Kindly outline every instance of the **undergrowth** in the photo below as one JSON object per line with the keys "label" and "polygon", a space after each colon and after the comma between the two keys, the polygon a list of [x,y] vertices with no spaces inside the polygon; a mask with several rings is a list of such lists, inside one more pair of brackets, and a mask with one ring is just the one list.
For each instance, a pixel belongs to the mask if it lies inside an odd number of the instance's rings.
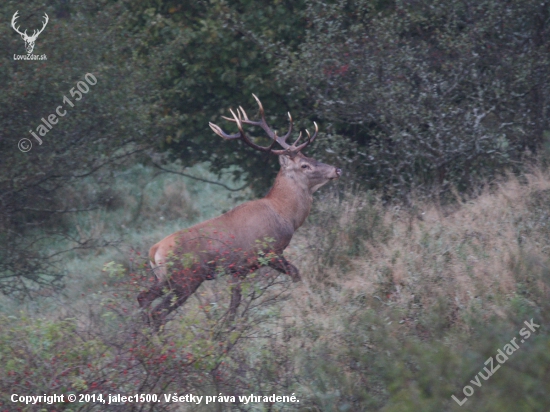
{"label": "undergrowth", "polygon": [[[303,282],[294,285],[287,277],[263,269],[248,279],[249,285],[235,323],[226,318],[231,289],[225,278],[203,283],[193,298],[175,312],[162,334],[155,335],[143,324],[135,298],[152,276],[144,259],[137,255],[109,264],[104,272],[89,274],[98,278],[79,299],[65,299],[48,311],[38,301],[33,307],[10,312],[0,318],[0,361],[6,371],[0,376],[1,410],[52,410],[289,411],[378,411],[382,412],[451,411],[524,412],[550,410],[550,260],[548,256],[550,175],[537,171],[521,183],[511,175],[497,186],[470,200],[461,200],[449,210],[436,204],[416,203],[412,209],[384,206],[373,193],[362,194],[322,191],[305,226],[296,235],[284,255],[301,270]],[[65,393],[83,394],[168,393],[234,396],[237,401],[195,405],[183,403],[100,405],[63,403],[52,406],[12,404],[10,394]],[[489,359],[510,342],[531,319],[540,326],[488,379],[472,384]],[[238,403],[238,395],[296,395],[300,403]],[[470,385],[474,391],[461,407],[451,398],[464,399],[463,387]],[[188,210],[201,210],[192,200]]]}

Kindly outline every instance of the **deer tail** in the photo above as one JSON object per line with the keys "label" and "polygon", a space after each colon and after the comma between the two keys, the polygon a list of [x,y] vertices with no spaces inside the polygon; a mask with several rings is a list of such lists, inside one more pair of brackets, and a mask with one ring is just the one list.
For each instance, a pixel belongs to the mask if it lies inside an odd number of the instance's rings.
{"label": "deer tail", "polygon": [[150,265],[153,270],[153,272],[158,280],[161,281],[165,280],[166,276],[166,268],[158,250],[160,245],[158,243],[150,248],[149,253],[149,260]]}

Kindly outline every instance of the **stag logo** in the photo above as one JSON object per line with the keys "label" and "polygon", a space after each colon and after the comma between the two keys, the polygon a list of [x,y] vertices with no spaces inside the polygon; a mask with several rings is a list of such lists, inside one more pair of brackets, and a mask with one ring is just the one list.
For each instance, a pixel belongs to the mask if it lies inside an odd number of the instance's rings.
{"label": "stag logo", "polygon": [[12,18],[11,24],[13,29],[19,34],[20,34],[22,38],[25,42],[25,47],[28,55],[32,54],[35,44],[36,39],[45,28],[49,20],[48,14],[44,13],[44,20],[42,28],[39,30],[34,30],[32,35],[27,35],[27,29],[22,33],[16,25],[16,21],[18,17],[18,11],[16,11]]}

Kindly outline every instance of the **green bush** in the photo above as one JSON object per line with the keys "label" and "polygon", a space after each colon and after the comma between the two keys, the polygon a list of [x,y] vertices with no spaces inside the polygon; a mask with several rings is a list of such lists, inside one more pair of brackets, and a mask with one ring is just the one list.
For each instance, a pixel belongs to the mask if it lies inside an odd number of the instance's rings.
{"label": "green bush", "polygon": [[389,197],[408,198],[411,188],[420,194],[438,197],[449,193],[450,189],[473,190],[483,179],[491,179],[506,169],[523,170],[522,158],[540,151],[550,130],[548,107],[550,84],[547,74],[550,69],[549,3],[537,1],[508,1],[486,0],[472,4],[459,0],[441,0],[422,3],[414,2],[366,0],[318,1],[307,2],[307,33],[297,52],[290,50],[280,62],[277,71],[280,79],[310,98],[314,115],[331,124],[329,131],[355,143],[351,150],[344,147],[337,155],[344,166],[350,161],[355,174],[349,177],[358,184],[379,190]]}

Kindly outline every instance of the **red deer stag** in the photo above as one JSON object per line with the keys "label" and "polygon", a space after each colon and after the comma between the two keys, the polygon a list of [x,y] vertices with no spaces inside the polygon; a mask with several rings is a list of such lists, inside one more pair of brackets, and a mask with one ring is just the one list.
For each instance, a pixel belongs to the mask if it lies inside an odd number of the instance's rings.
{"label": "red deer stag", "polygon": [[[300,280],[299,270],[286,260],[282,254],[297,229],[303,224],[311,209],[314,192],[327,182],[340,177],[341,170],[333,166],[321,163],[302,154],[302,150],[316,139],[318,131],[317,124],[313,137],[307,132],[308,140],[298,146],[301,136],[291,145],[286,142],[292,131],[293,125],[292,118],[289,113],[289,132],[280,138],[266,123],[264,110],[259,99],[254,95],[259,107],[260,121],[251,121],[241,106],[236,114],[231,110],[232,118],[223,118],[236,123],[239,133],[227,134],[217,125],[210,123],[211,129],[222,138],[228,140],[240,139],[249,146],[257,150],[277,155],[281,166],[273,186],[264,198],[247,202],[219,216],[171,234],[153,246],[149,252],[150,263],[156,276],[156,282],[150,289],[139,294],[138,301],[142,310],[148,310],[154,300],[168,293],[149,315],[156,331],[164,324],[167,315],[185,302],[205,280],[215,279],[218,273],[230,273],[233,281],[238,283],[234,286],[228,315],[233,319],[242,297],[238,280],[260,268],[259,256],[269,254],[271,267],[290,276],[295,282]],[[259,146],[244,133],[243,124],[261,127],[273,142],[267,147]],[[276,142],[283,149],[272,149]]]}

